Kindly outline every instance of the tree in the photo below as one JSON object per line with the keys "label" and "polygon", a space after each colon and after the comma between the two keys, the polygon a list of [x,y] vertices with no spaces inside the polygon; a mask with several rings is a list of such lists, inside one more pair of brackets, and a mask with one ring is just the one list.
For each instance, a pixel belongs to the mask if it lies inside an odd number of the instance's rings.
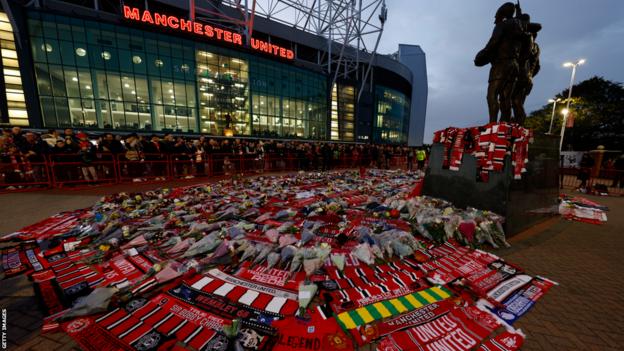
{"label": "tree", "polygon": [[[601,77],[594,77],[577,84],[573,88],[573,96],[570,106],[570,112],[574,119],[574,126],[566,130],[563,145],[564,150],[571,149],[581,151],[596,149],[599,145],[603,145],[608,150],[624,150],[624,88],[621,83],[612,82]],[[531,113],[526,122],[526,127],[531,128],[536,133],[548,133],[553,105],[549,104]],[[563,101],[558,104],[553,127],[553,134],[559,134],[562,122],[561,111],[565,106],[565,100],[568,95],[568,88],[556,96]]]}

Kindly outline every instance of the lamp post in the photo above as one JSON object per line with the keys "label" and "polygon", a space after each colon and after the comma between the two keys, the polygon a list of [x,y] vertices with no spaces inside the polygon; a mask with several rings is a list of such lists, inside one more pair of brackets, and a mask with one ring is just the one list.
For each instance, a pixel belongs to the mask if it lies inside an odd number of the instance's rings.
{"label": "lamp post", "polygon": [[567,62],[563,64],[563,67],[570,68],[571,66],[572,70],[571,77],[570,81],[569,92],[565,111],[562,124],[560,140],[560,151],[561,153],[564,136],[567,119],[569,113],[570,101],[571,103],[572,90],[576,73],[577,66],[581,65],[585,63],[585,59],[578,59],[575,63],[571,62]]}
{"label": "lamp post", "polygon": [[547,134],[551,135],[552,131],[553,124],[556,108],[557,103],[561,101],[560,97],[555,99],[549,99],[548,101],[549,103],[553,103],[553,106],[551,118],[549,130]]}

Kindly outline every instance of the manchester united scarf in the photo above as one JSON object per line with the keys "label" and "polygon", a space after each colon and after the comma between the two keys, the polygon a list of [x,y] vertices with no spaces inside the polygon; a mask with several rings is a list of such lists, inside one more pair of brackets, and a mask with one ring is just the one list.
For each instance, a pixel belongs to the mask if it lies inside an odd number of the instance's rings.
{"label": "manchester united scarf", "polygon": [[206,275],[197,275],[186,282],[191,288],[197,290],[226,298],[231,301],[247,305],[259,310],[281,315],[294,315],[298,308],[297,295],[292,292],[247,281],[227,274],[215,269],[209,271]]}
{"label": "manchester united scarf", "polygon": [[482,321],[475,319],[471,314],[475,311],[469,311],[462,309],[455,309],[449,313],[438,318],[430,322],[392,334],[381,342],[377,349],[387,351],[419,350],[428,351],[446,350],[457,351],[468,351],[478,346],[480,342],[490,335],[499,325],[493,317],[481,316],[486,319]]}

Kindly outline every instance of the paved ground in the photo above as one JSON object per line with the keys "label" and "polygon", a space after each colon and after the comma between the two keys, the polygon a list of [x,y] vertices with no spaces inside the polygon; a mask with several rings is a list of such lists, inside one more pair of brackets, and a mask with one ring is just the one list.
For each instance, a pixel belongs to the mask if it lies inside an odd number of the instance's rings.
{"label": "paved ground", "polygon": [[[601,226],[565,221],[555,219],[538,226],[512,239],[512,248],[496,253],[524,268],[528,273],[542,275],[561,283],[543,298],[531,312],[517,324],[528,336],[524,350],[624,350],[624,278],[622,274],[621,256],[624,251],[624,198],[596,198],[598,202],[611,207],[608,224]],[[34,299],[31,285],[25,278],[15,278],[0,284],[0,306],[8,311],[9,349],[24,350],[68,350],[77,349],[75,344],[67,337],[60,334],[39,335],[41,316]],[[112,188],[99,188],[68,193],[56,190],[43,192],[0,195],[0,233],[10,232],[60,211],[89,206],[106,192],[147,190],[155,185],[142,185],[120,186]]]}
{"label": "paved ground", "polygon": [[608,224],[601,226],[559,220],[551,227],[513,239],[511,249],[499,252],[503,257],[525,269],[529,273],[542,275],[558,282],[560,286],[556,287],[540,301],[532,311],[518,322],[520,327],[529,336],[525,350],[624,350],[624,281],[622,261],[624,250],[624,197],[614,198],[586,196],[591,199],[609,207]]}

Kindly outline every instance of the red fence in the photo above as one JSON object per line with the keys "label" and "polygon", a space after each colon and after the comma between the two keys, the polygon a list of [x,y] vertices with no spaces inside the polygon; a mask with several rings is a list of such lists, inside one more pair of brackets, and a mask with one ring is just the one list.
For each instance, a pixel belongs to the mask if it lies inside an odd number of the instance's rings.
{"label": "red fence", "polygon": [[90,158],[79,154],[54,154],[37,163],[31,162],[0,163],[0,192],[26,191],[47,188],[63,188],[80,189],[93,186],[133,182],[151,182],[209,177],[245,175],[267,172],[297,171],[302,170],[306,171],[355,168],[360,167],[375,167],[395,169],[407,169],[408,164],[406,156],[395,155],[388,159],[381,159],[374,162],[369,158],[357,156],[343,155],[329,159],[315,155],[284,152],[286,153],[268,153],[263,156],[252,154],[233,155],[229,154],[211,154],[177,155],[152,154],[130,155],[123,154],[97,153]]}
{"label": "red fence", "polygon": [[[357,155],[342,155],[328,160],[316,155],[308,155],[287,152],[283,153],[268,153],[261,157],[251,154],[232,155],[228,154],[173,155],[155,154],[142,154],[140,159],[128,159],[125,154],[97,153],[90,159],[78,154],[51,155],[40,162],[18,162],[14,159],[10,162],[0,163],[0,193],[33,190],[49,188],[63,188],[80,189],[93,186],[133,182],[152,182],[225,176],[248,175],[266,172],[307,171],[369,167],[396,169],[417,169],[416,161],[408,162],[407,156],[399,155],[375,160]],[[594,169],[560,168],[560,188],[575,189],[581,188],[591,193],[606,193],[610,195],[624,195],[624,172],[611,169]]]}
{"label": "red fence", "polygon": [[562,189],[579,189],[585,192],[624,196],[624,171],[620,171],[612,169],[602,169],[598,170],[585,168],[560,168],[560,184]]}

